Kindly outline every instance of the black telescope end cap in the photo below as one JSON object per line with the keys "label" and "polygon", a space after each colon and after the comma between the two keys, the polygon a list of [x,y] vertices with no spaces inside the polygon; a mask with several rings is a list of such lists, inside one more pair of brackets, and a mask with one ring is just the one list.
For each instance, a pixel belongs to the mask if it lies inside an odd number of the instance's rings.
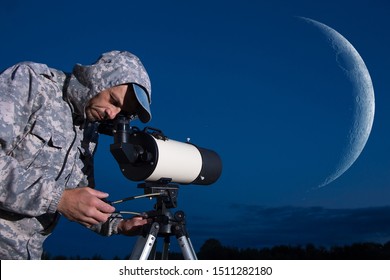
{"label": "black telescope end cap", "polygon": [[214,183],[218,180],[221,175],[222,171],[222,163],[221,159],[217,153],[211,150],[197,147],[202,157],[202,167],[200,172],[198,176],[192,183],[192,184],[201,185],[210,185]]}

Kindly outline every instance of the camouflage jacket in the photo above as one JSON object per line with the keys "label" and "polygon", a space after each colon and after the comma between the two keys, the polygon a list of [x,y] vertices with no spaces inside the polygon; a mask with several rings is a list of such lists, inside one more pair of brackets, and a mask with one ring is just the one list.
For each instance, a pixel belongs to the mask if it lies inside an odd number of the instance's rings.
{"label": "camouflage jacket", "polygon": [[[130,54],[115,51],[105,54],[96,64],[89,66],[76,65],[71,75],[38,63],[26,62],[15,65],[5,70],[0,76],[0,217],[0,259],[41,259],[43,242],[52,231],[58,219],[57,205],[64,189],[86,186],[93,187],[93,157],[97,142],[98,136],[96,123],[85,122],[84,109],[87,101],[103,89],[127,82],[136,82],[150,91],[150,82],[145,70],[137,59]],[[121,219],[111,219],[104,224],[92,229],[106,236],[116,233],[117,224]],[[112,64],[118,65],[124,61],[130,67],[137,66],[134,73],[113,68]]]}

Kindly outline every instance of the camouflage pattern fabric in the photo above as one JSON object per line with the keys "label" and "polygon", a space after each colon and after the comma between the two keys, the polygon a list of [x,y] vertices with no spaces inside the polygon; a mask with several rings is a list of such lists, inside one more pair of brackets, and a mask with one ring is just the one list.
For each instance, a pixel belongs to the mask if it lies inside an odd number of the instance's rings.
{"label": "camouflage pattern fabric", "polygon": [[[0,259],[40,259],[44,241],[54,228],[60,215],[56,210],[63,190],[82,186],[94,187],[93,172],[93,158],[98,139],[97,124],[86,121],[84,109],[89,99],[105,89],[125,83],[136,83],[143,87],[150,97],[151,91],[149,78],[145,69],[137,57],[127,52],[112,51],[104,54],[92,65],[84,66],[77,64],[70,75],[39,63],[25,62],[14,65],[0,74],[0,233]],[[103,235],[115,234],[120,219],[110,219],[106,224],[94,226],[93,230]]]}

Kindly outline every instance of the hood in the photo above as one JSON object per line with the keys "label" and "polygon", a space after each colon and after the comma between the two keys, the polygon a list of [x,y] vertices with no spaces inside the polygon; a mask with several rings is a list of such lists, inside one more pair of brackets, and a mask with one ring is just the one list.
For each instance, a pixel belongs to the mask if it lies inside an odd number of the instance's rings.
{"label": "hood", "polygon": [[[138,85],[146,94],[150,105],[151,101],[151,86],[149,77],[144,67],[138,57],[126,51],[111,51],[101,55],[99,59],[92,65],[84,65],[76,64],[73,69],[66,91],[68,100],[72,106],[75,120],[82,121],[86,120],[85,113],[85,108],[89,100],[103,90],[119,85],[129,83]],[[150,112],[147,112],[150,120]]]}

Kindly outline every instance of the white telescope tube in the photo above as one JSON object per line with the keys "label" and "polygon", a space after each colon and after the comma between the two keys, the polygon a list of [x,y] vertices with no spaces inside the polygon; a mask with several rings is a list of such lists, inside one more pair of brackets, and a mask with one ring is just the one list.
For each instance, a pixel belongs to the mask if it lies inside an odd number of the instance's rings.
{"label": "white telescope tube", "polygon": [[194,181],[200,173],[202,166],[202,157],[198,149],[193,145],[169,139],[165,140],[155,139],[158,149],[158,161],[154,171],[146,180],[149,181],[157,181],[162,178],[171,178],[173,182],[179,182],[184,184],[188,184]]}

